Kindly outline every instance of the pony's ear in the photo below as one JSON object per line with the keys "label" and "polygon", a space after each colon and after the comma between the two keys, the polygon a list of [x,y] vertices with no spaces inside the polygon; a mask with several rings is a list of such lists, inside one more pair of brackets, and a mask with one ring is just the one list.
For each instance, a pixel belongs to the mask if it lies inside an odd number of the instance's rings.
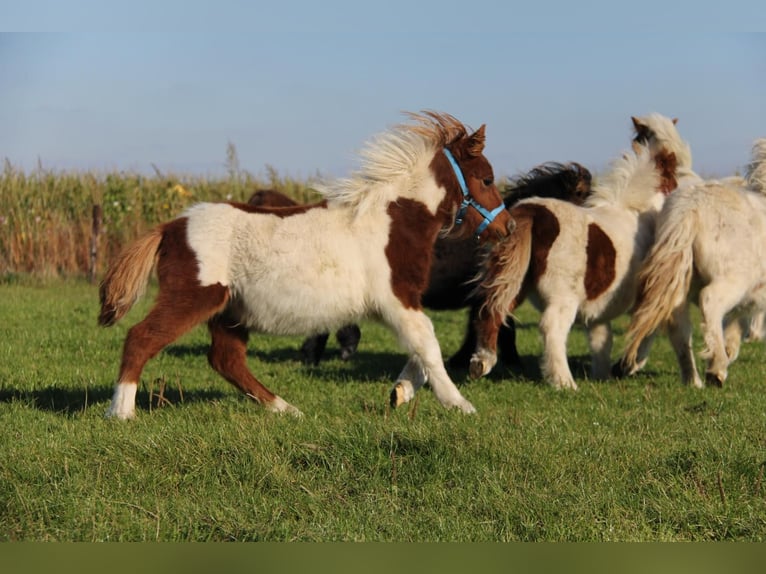
{"label": "pony's ear", "polygon": [[673,125],[676,125],[678,121],[678,118],[673,118],[672,121]]}
{"label": "pony's ear", "polygon": [[639,119],[634,116],[630,116],[635,130],[638,131],[642,126],[642,124]]}
{"label": "pony's ear", "polygon": [[473,133],[468,139],[467,146],[467,150],[470,155],[475,157],[476,156],[481,155],[485,146],[485,133],[486,125],[482,124],[480,128]]}

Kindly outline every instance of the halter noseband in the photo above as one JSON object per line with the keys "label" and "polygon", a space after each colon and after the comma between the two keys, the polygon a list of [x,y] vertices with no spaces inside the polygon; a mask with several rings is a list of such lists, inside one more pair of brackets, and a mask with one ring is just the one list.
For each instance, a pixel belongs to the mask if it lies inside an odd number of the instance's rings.
{"label": "halter noseband", "polygon": [[491,211],[490,211],[478,203],[474,198],[470,196],[463,174],[457,162],[452,154],[447,148],[443,148],[443,152],[449,161],[452,167],[462,191],[463,199],[456,216],[455,225],[459,227],[462,223],[467,209],[470,205],[479,212],[484,218],[482,222],[476,229],[475,234],[478,237],[505,208],[504,202]]}

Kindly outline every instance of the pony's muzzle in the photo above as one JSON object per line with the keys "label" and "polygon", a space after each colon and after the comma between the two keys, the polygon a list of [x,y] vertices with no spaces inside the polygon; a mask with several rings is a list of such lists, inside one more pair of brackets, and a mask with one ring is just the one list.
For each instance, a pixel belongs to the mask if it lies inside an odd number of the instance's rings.
{"label": "pony's muzzle", "polygon": [[494,232],[494,239],[497,241],[501,241],[508,238],[513,233],[516,228],[516,222],[507,210],[505,210],[499,214],[496,220],[496,225],[491,228]]}

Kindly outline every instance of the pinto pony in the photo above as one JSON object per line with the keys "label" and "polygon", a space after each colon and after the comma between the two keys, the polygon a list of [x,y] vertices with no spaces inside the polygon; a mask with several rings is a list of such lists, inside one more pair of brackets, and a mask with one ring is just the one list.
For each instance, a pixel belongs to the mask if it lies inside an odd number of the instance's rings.
{"label": "pinto pony", "polygon": [[[423,295],[422,302],[424,307],[436,310],[455,310],[470,306],[470,313],[462,346],[448,361],[450,368],[467,369],[476,344],[474,321],[482,302],[474,294],[474,279],[478,273],[484,247],[477,245],[475,241],[447,236],[439,238],[435,244],[428,288]],[[510,208],[514,203],[530,197],[553,197],[581,205],[591,192],[592,175],[586,168],[575,162],[566,163],[548,162],[514,178],[505,187],[503,193],[505,208]],[[498,338],[499,353],[507,365],[520,366],[521,362],[517,351],[515,325],[511,321],[501,327]],[[346,361],[356,350],[362,333],[357,325],[349,324],[337,330],[335,336],[340,346],[341,358]],[[322,333],[305,339],[301,347],[301,354],[305,364],[317,365],[320,361],[330,334]],[[285,195],[273,190],[257,190],[247,202],[254,205],[282,207],[299,204]]]}
{"label": "pinto pony", "polygon": [[614,163],[611,171],[595,185],[592,194],[581,207],[553,199],[531,199],[520,202],[510,210],[517,226],[509,240],[499,244],[488,254],[479,290],[485,302],[477,321],[478,343],[470,365],[470,376],[477,378],[490,372],[496,362],[496,344],[498,330],[509,314],[528,297],[541,312],[540,328],[543,338],[542,374],[549,384],[558,389],[578,389],[568,365],[566,344],[569,331],[577,318],[587,327],[592,359],[591,371],[594,378],[605,378],[609,373],[612,338],[610,321],[628,310],[633,302],[636,288],[635,274],[653,239],[653,221],[665,198],[675,188],[676,157],[662,152],[654,157],[645,146],[640,146],[637,154],[625,154]]}
{"label": "pinto pony", "polygon": [[126,247],[108,270],[100,287],[101,309],[98,322],[106,327],[121,319],[144,290],[153,267],[157,268],[159,291],[155,305],[143,320],[128,330],[109,414],[120,419],[134,418],[137,387],[144,365],[163,348],[201,322],[206,321],[212,340],[208,358],[213,370],[268,410],[300,415],[300,411],[266,388],[246,367],[246,347],[250,331],[278,334],[306,334],[326,331],[368,315],[377,318],[395,331],[410,357],[391,393],[397,405],[412,379],[428,381],[441,404],[468,413],[476,411],[448,377],[431,321],[422,310],[420,299],[426,287],[434,243],[444,229],[485,240],[507,237],[513,224],[494,183],[493,168],[484,155],[485,126],[470,134],[462,123],[445,113],[410,114],[413,123],[397,126],[372,141],[364,151],[361,171],[322,189],[326,205],[311,210],[301,206],[270,209],[234,203],[199,203]]}
{"label": "pinto pony", "polygon": [[696,299],[702,315],[702,327],[706,349],[702,356],[707,358],[706,383],[721,387],[727,377],[729,365],[738,352],[739,336],[729,337],[729,330],[739,331],[738,313],[748,315],[766,310],[766,138],[755,141],[744,185],[737,185],[737,178],[699,183],[679,189],[668,201],[659,217],[656,241],[640,272],[638,304],[626,333],[626,347],[618,368],[625,374],[635,373],[646,362],[642,352],[654,331],[665,324],[680,367],[682,382],[697,387],[704,386],[696,367],[692,345],[692,332],[688,303]]}

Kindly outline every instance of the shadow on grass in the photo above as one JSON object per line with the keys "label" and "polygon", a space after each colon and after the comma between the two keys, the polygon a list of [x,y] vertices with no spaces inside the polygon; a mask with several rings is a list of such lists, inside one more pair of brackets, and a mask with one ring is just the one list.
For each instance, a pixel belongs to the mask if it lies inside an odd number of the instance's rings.
{"label": "shadow on grass", "polygon": [[[41,389],[29,390],[16,390],[5,388],[0,391],[0,403],[8,403],[19,402],[41,411],[53,413],[68,417],[73,417],[83,413],[95,404],[106,402],[112,398],[112,388],[102,387],[98,388],[68,389],[50,386]],[[158,408],[168,404],[173,405],[177,404],[209,401],[222,398],[227,394],[221,391],[200,390],[184,392],[180,389],[168,388],[163,388],[156,384],[153,389],[140,388],[137,396],[136,405],[138,410],[148,411],[152,408]]]}
{"label": "shadow on grass", "polygon": [[[339,350],[329,348],[319,365],[304,365],[298,348],[287,346],[277,349],[261,350],[252,344],[247,351],[250,367],[254,375],[258,377],[259,364],[280,364],[291,365],[295,368],[321,376],[326,373],[328,378],[336,374],[342,375],[344,379],[352,378],[364,380],[385,377],[395,378],[407,363],[407,355],[403,352],[378,352],[359,350],[348,360],[341,360]],[[181,358],[206,357],[209,346],[203,344],[169,346],[162,351],[171,356]]]}

